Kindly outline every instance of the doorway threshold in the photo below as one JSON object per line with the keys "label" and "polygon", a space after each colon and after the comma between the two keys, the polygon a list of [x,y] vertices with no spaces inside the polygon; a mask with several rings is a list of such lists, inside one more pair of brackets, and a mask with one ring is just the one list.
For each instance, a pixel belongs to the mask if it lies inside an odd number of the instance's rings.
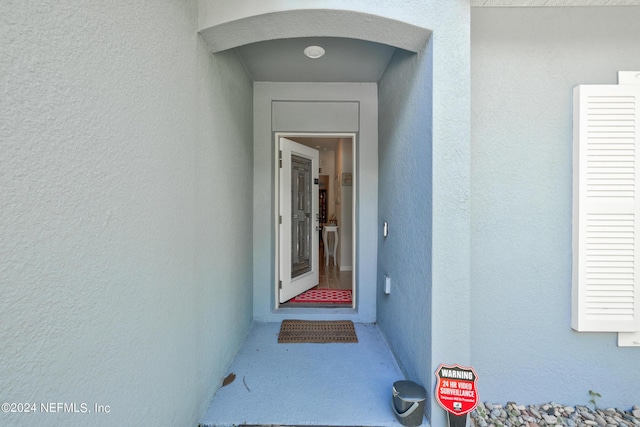
{"label": "doorway threshold", "polygon": [[301,344],[278,344],[277,340],[281,322],[254,323],[246,339],[231,365],[227,374],[235,374],[235,380],[217,391],[200,425],[204,426],[228,427],[242,425],[267,426],[400,426],[392,410],[392,386],[395,381],[402,380],[404,376],[381,333],[375,324],[354,323],[359,343]]}

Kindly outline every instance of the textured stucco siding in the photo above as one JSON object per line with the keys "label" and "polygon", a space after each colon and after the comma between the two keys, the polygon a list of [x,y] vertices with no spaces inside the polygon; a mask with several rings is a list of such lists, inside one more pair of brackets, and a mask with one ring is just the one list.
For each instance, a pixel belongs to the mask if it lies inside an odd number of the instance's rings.
{"label": "textured stucco siding", "polygon": [[235,55],[212,57],[198,33],[196,1],[147,3],[122,1],[89,3],[68,0],[39,2],[3,1],[0,7],[0,140],[0,344],[0,402],[54,402],[110,406],[109,414],[0,414],[1,425],[195,425],[249,326],[251,318],[251,127],[252,85]]}
{"label": "textured stucco siding", "polygon": [[[380,194],[379,202],[378,311],[379,324],[409,379],[424,385],[428,392],[427,412],[433,426],[446,423],[446,415],[433,398],[435,371],[440,363],[468,363],[470,358],[469,333],[470,254],[469,211],[469,7],[465,2],[448,2],[436,10],[412,3],[414,15],[433,25],[431,38],[423,50],[416,54],[397,52],[379,84]],[[391,277],[391,295],[383,295],[384,275]],[[381,235],[383,221],[389,222],[389,236],[385,239]]]}
{"label": "textured stucco siding", "polygon": [[[432,123],[427,113],[431,108],[430,81],[424,77],[425,69],[430,69],[429,57],[426,53],[419,55],[406,52],[396,52],[380,85],[380,135],[379,166],[380,188],[379,222],[388,224],[388,237],[382,237],[382,226],[378,230],[379,242],[378,265],[378,322],[400,363],[407,378],[431,389],[430,385],[432,295],[432,158]],[[385,275],[391,279],[390,295],[383,294]]]}
{"label": "textured stucco siding", "polygon": [[472,332],[472,362],[479,376],[479,389],[482,400],[502,402],[542,403],[551,400],[567,404],[588,404],[590,389],[602,394],[597,405],[627,408],[637,403],[640,396],[640,348],[617,348],[615,333],[577,333],[571,327],[572,87],[581,84],[617,84],[617,70],[637,70],[640,65],[640,7],[609,7],[605,8],[472,9]]}

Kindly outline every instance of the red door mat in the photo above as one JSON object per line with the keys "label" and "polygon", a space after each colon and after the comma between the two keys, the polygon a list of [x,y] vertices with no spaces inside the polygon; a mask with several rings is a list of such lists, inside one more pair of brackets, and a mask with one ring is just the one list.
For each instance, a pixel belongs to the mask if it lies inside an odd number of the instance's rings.
{"label": "red door mat", "polygon": [[305,292],[291,299],[289,302],[294,303],[312,303],[319,304],[317,303],[328,304],[352,304],[351,290],[314,289]]}

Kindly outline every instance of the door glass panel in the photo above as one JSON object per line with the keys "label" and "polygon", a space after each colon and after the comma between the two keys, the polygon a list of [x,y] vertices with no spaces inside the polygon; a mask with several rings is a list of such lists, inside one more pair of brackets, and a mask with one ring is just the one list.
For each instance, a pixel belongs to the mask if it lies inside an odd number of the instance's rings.
{"label": "door glass panel", "polygon": [[292,278],[311,271],[311,266],[312,212],[312,172],[311,167],[312,163],[311,159],[301,157],[292,155],[291,182],[291,209],[292,219],[291,224],[292,228],[291,239],[291,266]]}

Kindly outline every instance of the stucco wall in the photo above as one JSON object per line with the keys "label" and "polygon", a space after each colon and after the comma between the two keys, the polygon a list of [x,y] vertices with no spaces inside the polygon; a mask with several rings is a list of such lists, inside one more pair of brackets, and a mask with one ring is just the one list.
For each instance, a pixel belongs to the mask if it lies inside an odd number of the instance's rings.
{"label": "stucco wall", "polygon": [[[418,55],[412,53],[397,51],[379,85],[380,146],[379,158],[380,193],[379,224],[388,223],[389,231],[387,238],[382,236],[382,225],[377,230],[379,241],[378,268],[378,322],[395,354],[407,378],[420,384],[431,390],[431,368],[432,267],[432,123],[428,113],[431,109],[431,83],[427,77],[431,68],[430,57],[426,52]],[[391,290],[389,295],[383,294],[385,275],[391,279]]]}
{"label": "stucco wall", "polygon": [[[350,83],[281,83],[255,82],[254,87],[254,310],[254,319],[260,321],[278,321],[286,318],[321,319],[338,316],[360,322],[375,322],[375,295],[377,247],[376,229],[378,188],[377,177],[378,152],[377,145],[377,96],[376,85],[371,83],[354,84]],[[358,251],[356,261],[357,310],[339,308],[333,309],[290,309],[275,311],[275,245],[274,172],[275,156],[273,131],[330,133],[335,132],[357,132],[358,180],[363,184],[358,187],[357,247]],[[282,103],[276,101],[296,101],[295,105],[299,106],[297,115],[288,109],[284,110],[274,107]],[[303,114],[303,105],[311,106],[315,114]],[[353,113],[336,115],[336,110],[341,108]],[[284,117],[280,111],[288,111]]]}
{"label": "stucco wall", "polygon": [[196,425],[251,321],[252,85],[233,53],[212,58],[197,32],[197,3],[165,1],[151,4],[124,1],[84,3],[70,0],[51,2],[4,1],[0,6],[1,55],[0,135],[1,139],[0,204],[0,402],[75,403],[80,411],[81,403],[109,405],[109,414],[78,414],[74,413],[0,414],[1,425]]}
{"label": "stucco wall", "polygon": [[[380,246],[378,278],[378,314],[379,324],[409,379],[424,385],[428,392],[427,412],[433,425],[446,424],[446,416],[433,397],[436,369],[441,363],[466,365],[470,360],[469,329],[470,316],[469,237],[469,14],[468,3],[462,2],[444,2],[436,9],[411,3],[414,16],[432,25],[432,38],[418,55],[398,52],[379,83],[380,158],[380,214],[378,232]],[[383,295],[384,274],[391,277],[391,295]],[[389,223],[389,238],[382,238],[382,223],[386,219]]]}
{"label": "stucco wall", "polygon": [[480,399],[505,403],[508,399],[528,403],[539,403],[551,400],[568,404],[588,404],[590,389],[600,393],[599,405],[627,407],[637,403],[640,395],[640,348],[617,348],[615,333],[577,333],[570,328],[571,291],[572,88],[579,84],[616,84],[618,70],[637,70],[640,66],[640,7],[607,7],[603,8],[520,8],[508,9],[480,8],[472,10],[472,296],[472,360],[479,377]]}

